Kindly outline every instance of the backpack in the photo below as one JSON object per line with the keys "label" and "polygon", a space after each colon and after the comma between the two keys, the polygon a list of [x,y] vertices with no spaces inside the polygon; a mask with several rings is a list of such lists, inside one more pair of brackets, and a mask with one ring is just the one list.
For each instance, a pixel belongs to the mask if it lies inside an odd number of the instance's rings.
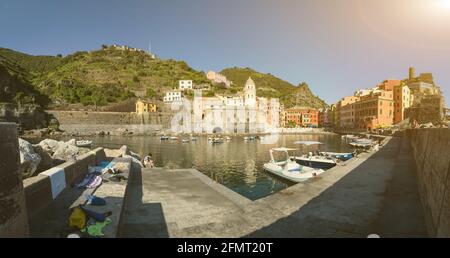
{"label": "backpack", "polygon": [[85,211],[79,207],[75,207],[72,211],[72,212],[69,218],[69,225],[70,227],[74,227],[80,229],[81,229],[85,228],[87,221],[87,216]]}

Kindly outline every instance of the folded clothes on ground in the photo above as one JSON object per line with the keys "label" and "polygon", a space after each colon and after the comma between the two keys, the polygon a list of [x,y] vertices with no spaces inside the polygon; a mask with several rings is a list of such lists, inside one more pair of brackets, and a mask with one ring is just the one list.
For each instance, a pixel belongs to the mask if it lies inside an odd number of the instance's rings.
{"label": "folded clothes on ground", "polygon": [[81,209],[85,212],[88,217],[94,219],[95,221],[104,222],[107,217],[112,215],[112,212],[99,213],[85,208],[86,207],[80,206]]}
{"label": "folded clothes on ground", "polygon": [[102,182],[102,178],[100,176],[93,174],[88,174],[81,182],[76,185],[79,188],[95,188],[99,186]]}
{"label": "folded clothes on ground", "polygon": [[105,199],[98,197],[94,195],[88,195],[86,196],[87,204],[95,206],[102,206],[106,205],[106,203]]}
{"label": "folded clothes on ground", "polygon": [[112,222],[112,220],[108,218],[101,222],[96,221],[98,222],[89,223],[89,225],[81,231],[83,232],[87,232],[90,236],[97,237],[104,236],[104,235],[102,231],[103,228]]}

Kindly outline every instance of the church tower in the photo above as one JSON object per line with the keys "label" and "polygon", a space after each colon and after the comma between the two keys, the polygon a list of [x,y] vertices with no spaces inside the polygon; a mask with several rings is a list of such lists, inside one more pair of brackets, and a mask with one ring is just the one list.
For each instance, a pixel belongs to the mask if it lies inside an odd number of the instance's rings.
{"label": "church tower", "polygon": [[254,107],[256,106],[256,91],[255,84],[251,77],[249,77],[245,85],[244,92],[244,100],[245,106]]}

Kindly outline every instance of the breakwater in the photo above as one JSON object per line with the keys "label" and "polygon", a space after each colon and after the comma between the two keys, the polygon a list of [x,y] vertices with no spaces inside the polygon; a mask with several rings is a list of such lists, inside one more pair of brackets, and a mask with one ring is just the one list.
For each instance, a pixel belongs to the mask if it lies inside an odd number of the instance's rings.
{"label": "breakwater", "polygon": [[170,127],[171,113],[162,112],[143,114],[139,114],[131,112],[104,112],[82,111],[62,111],[48,110],[47,112],[55,117],[60,122],[60,129],[70,133],[85,133],[112,132],[119,130],[142,134],[152,133],[158,130]]}

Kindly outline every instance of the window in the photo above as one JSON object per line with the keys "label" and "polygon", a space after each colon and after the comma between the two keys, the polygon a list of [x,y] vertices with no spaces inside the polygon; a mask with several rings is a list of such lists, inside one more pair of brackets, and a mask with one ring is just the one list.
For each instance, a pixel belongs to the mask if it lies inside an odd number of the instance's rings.
{"label": "window", "polygon": [[382,115],[382,109],[380,109],[380,115]]}

